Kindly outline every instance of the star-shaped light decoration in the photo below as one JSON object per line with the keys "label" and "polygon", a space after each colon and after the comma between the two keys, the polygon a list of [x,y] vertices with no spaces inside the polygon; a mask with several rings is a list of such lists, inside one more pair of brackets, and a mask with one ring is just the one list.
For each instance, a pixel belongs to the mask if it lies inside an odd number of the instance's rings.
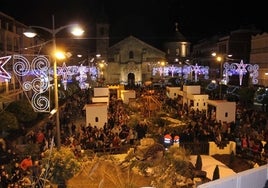
{"label": "star-shaped light decoration", "polygon": [[0,77],[2,77],[6,79],[11,79],[11,75],[4,69],[4,65],[10,60],[11,56],[3,56],[5,57],[0,57]]}

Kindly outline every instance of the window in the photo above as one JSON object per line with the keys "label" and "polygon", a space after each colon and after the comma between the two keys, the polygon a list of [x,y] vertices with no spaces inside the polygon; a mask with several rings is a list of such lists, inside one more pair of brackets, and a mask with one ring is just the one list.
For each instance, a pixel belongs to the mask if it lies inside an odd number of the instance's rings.
{"label": "window", "polygon": [[190,107],[193,107],[194,105],[194,101],[192,99],[190,102]]}
{"label": "window", "polygon": [[13,44],[12,43],[12,39],[9,35],[7,38],[7,49],[8,51],[12,51]]}
{"label": "window", "polygon": [[104,36],[105,32],[104,26],[103,28],[102,26],[99,30],[99,32],[100,36]]}
{"label": "window", "polygon": [[99,121],[98,117],[95,117],[95,122],[99,122]]}
{"label": "window", "polygon": [[16,38],[14,40],[14,50],[15,52],[19,52],[19,40],[20,39]]}
{"label": "window", "polygon": [[228,117],[228,112],[226,112],[225,115],[225,117]]}
{"label": "window", "polygon": [[133,51],[130,51],[129,54],[129,59],[133,59],[134,58],[134,54]]}
{"label": "window", "polygon": [[150,64],[147,64],[147,72],[150,72]]}
{"label": "window", "polygon": [[179,56],[180,54],[180,49],[178,47],[176,50],[176,56]]}

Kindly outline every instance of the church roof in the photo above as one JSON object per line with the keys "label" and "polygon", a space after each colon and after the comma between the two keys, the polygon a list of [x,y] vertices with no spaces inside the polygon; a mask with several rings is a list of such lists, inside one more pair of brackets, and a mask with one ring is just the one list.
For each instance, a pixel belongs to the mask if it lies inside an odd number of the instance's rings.
{"label": "church roof", "polygon": [[175,23],[175,31],[173,35],[174,36],[171,36],[167,42],[188,42],[185,36],[179,31],[178,27],[178,23]]}
{"label": "church roof", "polygon": [[149,48],[163,55],[166,53],[164,52],[163,51],[152,46],[137,38],[132,35],[131,35],[127,37],[115,44],[109,48],[110,50],[115,49],[123,45],[124,44],[132,44],[137,43],[143,46],[145,47],[143,48]]}

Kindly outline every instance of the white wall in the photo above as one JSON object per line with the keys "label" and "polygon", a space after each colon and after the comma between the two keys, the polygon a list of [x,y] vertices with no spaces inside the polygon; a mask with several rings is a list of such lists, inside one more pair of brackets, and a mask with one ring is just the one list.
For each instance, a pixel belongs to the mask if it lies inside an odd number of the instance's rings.
{"label": "white wall", "polygon": [[[85,105],[84,110],[86,110],[86,126],[90,125],[89,124],[89,123],[93,126],[97,126],[99,128],[103,128],[103,126],[108,120],[107,113],[108,115],[108,108],[107,103],[97,103],[95,104],[89,104]],[[98,122],[95,120],[98,119]]]}
{"label": "white wall", "polygon": [[183,91],[187,93],[188,94],[200,94],[201,90],[201,86],[199,85],[192,85],[190,86],[183,86]]}
{"label": "white wall", "polygon": [[200,185],[196,187],[198,188],[264,188],[265,184],[267,180],[267,170],[268,166],[267,165],[263,165],[263,166],[244,171],[231,176],[225,178],[221,178],[217,180],[212,181]]}
{"label": "white wall", "polygon": [[128,104],[129,103],[129,99],[134,98],[135,100],[136,96],[136,92],[133,90],[122,90],[121,93],[121,98],[123,101],[123,103]]}
{"label": "white wall", "polygon": [[236,104],[235,102],[231,102],[224,100],[208,100],[208,105],[214,106],[216,109],[216,120],[218,121],[230,123],[235,121],[236,111]]}
{"label": "white wall", "polygon": [[180,87],[166,87],[168,97],[172,99],[176,99],[178,97],[181,90]]}
{"label": "white wall", "polygon": [[107,102],[108,103],[109,102],[109,98],[107,97],[92,97],[92,102],[95,103],[100,103]]}
{"label": "white wall", "polygon": [[207,105],[208,95],[191,94],[187,95],[188,102],[187,102],[189,107],[191,100],[193,101],[193,106],[191,107],[195,110],[197,110],[197,109],[201,111],[204,110],[206,111],[207,109]]}
{"label": "white wall", "polygon": [[209,142],[209,154],[210,156],[218,154],[231,154],[233,151],[235,155],[236,153],[236,143],[232,141],[229,141],[229,142],[224,148],[220,149],[215,142]]}
{"label": "white wall", "polygon": [[109,88],[94,88],[94,97],[98,97],[109,96]]}

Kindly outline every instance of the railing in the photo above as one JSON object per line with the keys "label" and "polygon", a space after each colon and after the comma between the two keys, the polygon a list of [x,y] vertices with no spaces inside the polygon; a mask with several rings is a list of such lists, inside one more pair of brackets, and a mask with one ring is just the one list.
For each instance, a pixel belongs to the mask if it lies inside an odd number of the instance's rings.
{"label": "railing", "polygon": [[98,148],[91,150],[95,153],[99,153],[110,154],[120,154],[128,152],[126,151],[131,147],[128,145],[123,145],[119,147],[110,147]]}
{"label": "railing", "polygon": [[[180,143],[180,147],[182,147],[189,151],[191,155],[197,155],[199,154],[204,155],[208,155],[209,153],[209,143],[203,142],[199,142],[201,143]],[[88,149],[86,149],[95,153],[112,154],[119,154],[126,153],[131,147],[135,147],[128,144],[124,144],[119,147],[104,147],[100,148]],[[27,144],[23,144],[19,145],[16,145],[16,151],[17,149],[19,156],[17,157],[23,158],[24,156],[24,154],[23,154],[27,146]],[[33,150],[33,155],[38,155],[37,153],[36,154]]]}

